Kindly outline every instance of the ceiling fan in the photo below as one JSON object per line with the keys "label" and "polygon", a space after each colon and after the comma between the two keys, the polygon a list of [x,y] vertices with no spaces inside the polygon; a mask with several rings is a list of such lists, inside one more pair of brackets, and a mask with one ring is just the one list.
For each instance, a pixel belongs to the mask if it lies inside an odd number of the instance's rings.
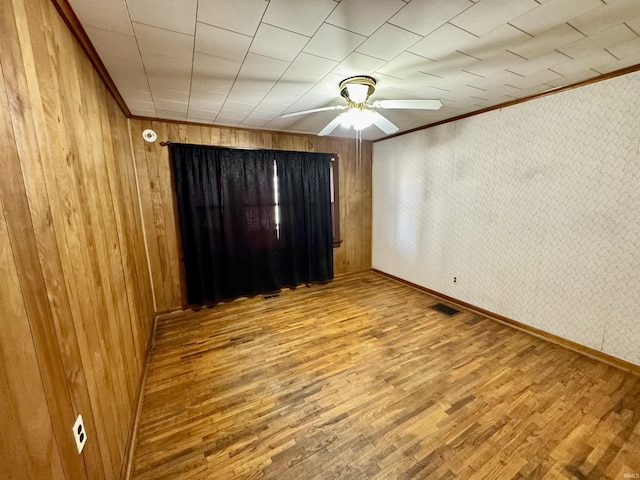
{"label": "ceiling fan", "polygon": [[375,110],[382,109],[407,109],[438,110],[443,104],[438,100],[422,100],[416,99],[394,100],[378,100],[371,103],[367,103],[368,98],[375,92],[376,80],[369,76],[352,76],[339,83],[340,95],[346,99],[347,105],[330,106],[284,114],[280,118],[285,118],[319,112],[349,109],[335,118],[323,129],[317,135],[324,136],[329,134],[340,125],[357,130],[361,130],[373,124],[379,128],[387,134],[392,134],[398,131],[398,127]]}

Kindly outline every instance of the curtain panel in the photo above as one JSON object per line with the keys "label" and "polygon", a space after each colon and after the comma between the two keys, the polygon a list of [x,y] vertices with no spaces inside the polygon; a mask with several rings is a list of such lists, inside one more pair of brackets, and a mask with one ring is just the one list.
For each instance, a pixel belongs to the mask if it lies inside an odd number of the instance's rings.
{"label": "curtain panel", "polygon": [[211,305],[224,300],[278,291],[282,287],[294,287],[302,283],[326,282],[333,278],[333,256],[331,222],[330,177],[330,154],[263,150],[244,150],[220,147],[170,143],[169,147],[174,176],[184,260],[188,305]]}

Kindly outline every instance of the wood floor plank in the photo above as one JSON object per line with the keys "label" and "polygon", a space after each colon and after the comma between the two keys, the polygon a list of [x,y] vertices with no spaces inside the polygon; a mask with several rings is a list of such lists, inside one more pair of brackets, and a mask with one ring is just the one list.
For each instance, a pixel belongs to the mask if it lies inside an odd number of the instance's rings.
{"label": "wood floor plank", "polygon": [[428,308],[440,300],[372,272],[342,276],[330,284],[282,292],[281,297],[244,299],[197,312],[181,312],[159,319],[148,376],[134,462],[134,479],[294,479],[547,478],[613,479],[640,472],[640,378],[468,311],[449,317]]}

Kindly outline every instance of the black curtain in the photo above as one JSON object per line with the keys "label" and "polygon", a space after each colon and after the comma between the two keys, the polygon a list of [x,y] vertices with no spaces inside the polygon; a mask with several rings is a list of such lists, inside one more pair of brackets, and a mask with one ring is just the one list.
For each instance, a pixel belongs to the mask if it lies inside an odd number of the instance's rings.
{"label": "black curtain", "polygon": [[331,214],[330,167],[331,155],[300,152],[279,152],[276,159],[278,177],[280,224],[280,258],[279,269],[280,277],[284,285],[293,286],[303,283],[325,282],[333,278],[333,247]]}
{"label": "black curtain", "polygon": [[[281,286],[295,286],[301,283],[325,282],[333,278],[333,252],[332,247],[329,163],[331,155],[261,150],[245,150],[217,147],[171,143],[169,147],[173,168],[186,276],[188,305],[214,304],[223,300],[277,291]],[[280,206],[276,205],[275,167],[278,174],[277,186]],[[277,210],[281,221],[275,222]]]}
{"label": "black curtain", "polygon": [[280,288],[276,273],[277,253],[275,249],[277,241],[274,198],[274,159],[266,158],[260,151],[243,151],[231,149],[171,143],[170,147],[178,204],[187,287],[188,303],[202,305],[236,297],[274,291]]}

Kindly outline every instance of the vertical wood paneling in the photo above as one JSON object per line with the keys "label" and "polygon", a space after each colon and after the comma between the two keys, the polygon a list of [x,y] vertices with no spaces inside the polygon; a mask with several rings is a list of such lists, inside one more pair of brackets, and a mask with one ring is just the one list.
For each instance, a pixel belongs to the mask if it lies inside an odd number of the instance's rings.
{"label": "vertical wood paneling", "polygon": [[62,478],[64,474],[58,449],[53,434],[53,428],[40,373],[35,349],[8,234],[4,212],[0,202],[0,276],[2,283],[0,290],[0,304],[4,307],[0,323],[2,330],[0,337],[0,361],[3,367],[0,377],[0,418],[11,419],[20,428],[10,429],[0,428],[0,451],[9,458],[14,459],[10,462],[0,461],[0,478]]}
{"label": "vertical wood paneling", "polygon": [[[184,297],[180,271],[182,267],[180,242],[175,205],[175,198],[167,148],[159,146],[159,142],[167,140],[178,142],[245,148],[271,148],[275,149],[335,153],[339,155],[340,207],[342,245],[334,250],[334,271],[338,274],[367,270],[371,267],[371,142],[362,141],[362,157],[357,160],[355,139],[341,139],[270,132],[253,131],[223,127],[206,126],[134,119],[130,122],[142,199],[142,205],[158,311],[163,312],[182,308]],[[147,144],[142,137],[142,130],[153,127],[159,136],[156,144]]]}
{"label": "vertical wood paneling", "polygon": [[[0,478],[109,479],[121,476],[125,451],[130,435],[153,317],[153,305],[127,120],[49,0],[8,0],[0,3],[0,208],[0,321],[2,326],[0,380],[3,393],[0,402]],[[77,415],[82,413],[89,438],[82,455],[78,455],[70,430]]]}

